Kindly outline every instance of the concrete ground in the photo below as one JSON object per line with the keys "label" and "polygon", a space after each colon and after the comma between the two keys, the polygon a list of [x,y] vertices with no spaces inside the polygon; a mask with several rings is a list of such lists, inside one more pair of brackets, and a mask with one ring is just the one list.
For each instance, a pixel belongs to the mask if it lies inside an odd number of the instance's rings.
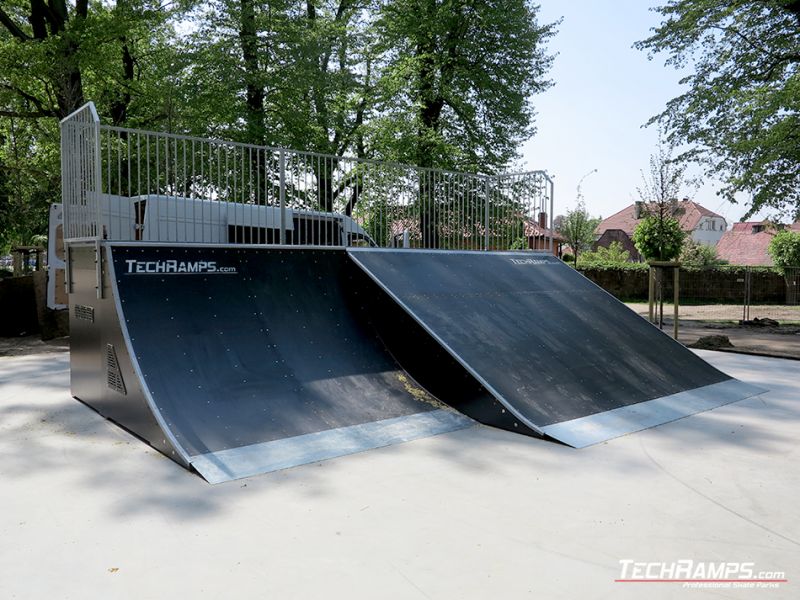
{"label": "concrete ground", "polygon": [[[800,380],[797,361],[708,352],[699,354],[728,373],[770,389],[770,393],[580,451],[483,426],[213,487],[70,398],[67,352],[0,357],[0,599],[296,598],[670,598],[800,598]],[[777,589],[685,589],[682,583],[621,583],[621,561],[683,561],[752,562],[756,571],[784,571],[788,580]]]}

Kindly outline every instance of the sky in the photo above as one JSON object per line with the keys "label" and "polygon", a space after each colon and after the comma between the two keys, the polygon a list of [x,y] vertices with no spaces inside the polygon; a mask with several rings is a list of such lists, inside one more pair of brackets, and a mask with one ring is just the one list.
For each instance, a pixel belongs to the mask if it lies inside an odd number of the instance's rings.
{"label": "sky", "polygon": [[[661,112],[668,100],[680,94],[683,88],[678,84],[681,73],[664,65],[665,55],[648,60],[646,53],[632,48],[633,43],[649,36],[650,29],[661,22],[661,15],[648,9],[661,3],[648,0],[538,0],[540,4],[539,22],[547,23],[564,18],[549,46],[551,53],[557,53],[550,77],[556,84],[547,91],[534,97],[537,134],[523,146],[523,161],[528,169],[543,169],[555,178],[555,214],[562,214],[576,205],[577,187],[580,182],[587,209],[592,216],[608,217],[638,199],[637,188],[642,186],[641,170],[647,172],[649,158],[658,144],[656,126],[641,127],[653,116]],[[719,181],[705,180],[703,184],[691,197],[705,207],[724,216],[730,226],[746,213],[746,195],[735,205],[715,195],[720,186]]]}

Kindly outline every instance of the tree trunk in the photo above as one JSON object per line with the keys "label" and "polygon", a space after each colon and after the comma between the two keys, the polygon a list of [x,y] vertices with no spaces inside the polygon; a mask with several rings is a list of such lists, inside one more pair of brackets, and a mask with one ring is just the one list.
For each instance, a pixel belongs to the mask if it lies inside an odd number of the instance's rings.
{"label": "tree trunk", "polygon": [[260,67],[258,53],[258,34],[255,11],[255,0],[240,0],[241,12],[241,18],[239,35],[245,72],[247,141],[254,144],[263,145],[265,139],[264,90],[260,83]]}
{"label": "tree trunk", "polygon": [[[29,20],[34,31],[34,39],[42,41],[48,38],[59,38],[59,44],[56,48],[53,59],[56,70],[52,80],[56,98],[58,118],[63,118],[84,104],[84,96],[82,84],[82,77],[78,60],[79,45],[72,35],[66,28],[69,17],[65,0],[51,0],[49,8],[43,0],[30,0],[31,11]],[[84,20],[88,12],[88,0],[77,0],[76,5],[76,18]]]}
{"label": "tree trunk", "polygon": [[[424,169],[433,168],[435,163],[435,145],[433,138],[439,132],[441,112],[444,106],[444,99],[435,91],[437,70],[432,58],[435,48],[432,40],[417,44],[417,54],[420,60],[420,70],[418,74],[418,84],[419,122],[416,163]],[[440,247],[439,229],[436,217],[435,204],[435,193],[429,171],[420,171],[419,176],[420,225],[423,248],[436,248]]]}

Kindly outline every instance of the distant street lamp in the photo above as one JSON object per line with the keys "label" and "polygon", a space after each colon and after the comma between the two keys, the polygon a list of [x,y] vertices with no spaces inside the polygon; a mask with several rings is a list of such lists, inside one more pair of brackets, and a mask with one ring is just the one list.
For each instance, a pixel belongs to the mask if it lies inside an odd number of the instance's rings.
{"label": "distant street lamp", "polygon": [[577,193],[577,199],[580,204],[581,199],[582,201],[583,196],[581,191],[581,187],[584,180],[591,175],[599,171],[596,167],[582,176],[578,184],[576,189]]}

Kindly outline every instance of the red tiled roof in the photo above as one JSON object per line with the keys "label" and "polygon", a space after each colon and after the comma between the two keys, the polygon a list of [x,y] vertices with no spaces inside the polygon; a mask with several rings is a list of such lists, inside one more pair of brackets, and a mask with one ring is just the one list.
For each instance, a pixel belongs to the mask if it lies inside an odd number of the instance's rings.
{"label": "red tiled roof", "polygon": [[741,233],[752,233],[752,227],[756,225],[760,225],[762,222],[741,222],[737,223],[734,223],[731,230],[732,232]]}
{"label": "red tiled roof", "polygon": [[800,221],[797,221],[791,224],[777,224],[772,221],[766,220],[761,221],[741,222],[733,224],[731,231],[753,233],[752,229],[756,226],[762,226],[764,230],[771,231],[774,233],[778,230],[783,229],[800,232]]}
{"label": "red tiled roof", "polygon": [[[632,204],[611,216],[601,221],[596,230],[596,234],[601,235],[607,230],[612,229],[619,229],[631,236],[639,220],[635,218],[635,204]],[[715,217],[725,219],[722,216],[711,211],[691,200],[678,201],[678,206],[684,211],[677,217],[683,230],[688,232],[694,230],[703,217]],[[653,210],[653,204],[647,204]]]}
{"label": "red tiled roof", "polygon": [[767,250],[770,242],[775,234],[775,228],[769,228],[753,234],[753,226],[762,225],[762,222],[746,222],[744,223],[735,223],[732,229],[724,234],[716,246],[718,258],[725,260],[734,265],[755,266],[772,266],[773,262]]}
{"label": "red tiled roof", "polygon": [[525,222],[524,233],[525,237],[553,237],[554,241],[560,242],[564,242],[565,238],[558,233],[548,228],[543,228],[534,220],[528,220]]}

